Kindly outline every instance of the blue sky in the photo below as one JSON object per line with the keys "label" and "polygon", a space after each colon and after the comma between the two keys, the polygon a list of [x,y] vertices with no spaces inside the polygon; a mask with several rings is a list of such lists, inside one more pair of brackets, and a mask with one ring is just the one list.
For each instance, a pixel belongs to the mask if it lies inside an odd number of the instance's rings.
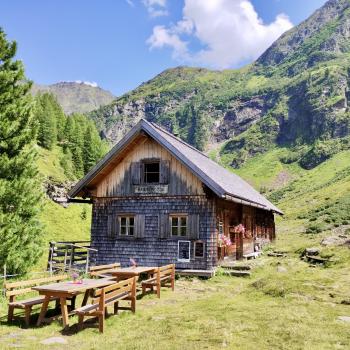
{"label": "blue sky", "polygon": [[181,65],[199,66],[217,69],[239,67],[250,62],[260,55],[281,33],[305,19],[315,10],[324,4],[326,0],[98,0],[37,0],[33,1],[21,0],[3,0],[0,4],[0,25],[5,31],[9,38],[18,41],[18,57],[24,61],[27,76],[39,84],[49,84],[60,81],[74,81],[78,80],[94,82],[118,96],[150,79],[165,69]]}

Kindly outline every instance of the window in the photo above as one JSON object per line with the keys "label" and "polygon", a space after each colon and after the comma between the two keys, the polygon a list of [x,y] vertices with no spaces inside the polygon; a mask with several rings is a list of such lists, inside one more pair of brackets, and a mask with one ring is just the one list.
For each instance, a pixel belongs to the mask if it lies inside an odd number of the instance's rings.
{"label": "window", "polygon": [[171,223],[171,235],[175,237],[183,237],[187,236],[187,216],[172,216],[170,217]]}
{"label": "window", "polygon": [[144,165],[144,179],[143,179],[145,184],[151,184],[160,183],[160,162],[158,161],[154,161],[156,162],[145,162]]}
{"label": "window", "polygon": [[134,236],[134,232],[135,224],[134,216],[121,216],[119,219],[120,227],[120,231],[119,231],[121,236]]}
{"label": "window", "polygon": [[202,241],[195,241],[194,244],[194,257],[197,258],[204,258],[204,242]]}

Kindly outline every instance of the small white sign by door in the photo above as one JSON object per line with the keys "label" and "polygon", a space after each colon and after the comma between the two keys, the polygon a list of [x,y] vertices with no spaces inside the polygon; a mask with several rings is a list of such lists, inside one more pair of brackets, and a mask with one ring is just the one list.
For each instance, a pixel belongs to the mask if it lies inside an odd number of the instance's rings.
{"label": "small white sign by door", "polygon": [[190,262],[190,254],[191,242],[189,241],[178,240],[178,261],[181,262]]}

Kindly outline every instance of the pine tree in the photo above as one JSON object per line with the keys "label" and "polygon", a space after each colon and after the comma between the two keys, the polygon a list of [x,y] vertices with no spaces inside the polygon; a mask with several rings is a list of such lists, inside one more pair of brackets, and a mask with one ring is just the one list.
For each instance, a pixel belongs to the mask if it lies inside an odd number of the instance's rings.
{"label": "pine tree", "polygon": [[57,141],[61,142],[63,139],[63,134],[67,117],[66,117],[62,108],[59,104],[57,100],[54,95],[50,93],[49,95],[48,93],[48,99],[49,99],[54,118],[55,118],[56,126],[57,137]]}
{"label": "pine tree", "polygon": [[86,129],[84,140],[84,146],[83,151],[84,159],[84,172],[87,173],[96,163],[101,156],[101,140],[99,136],[96,128],[94,124],[90,121]]}
{"label": "pine tree", "polygon": [[80,177],[84,174],[83,151],[83,146],[84,142],[83,138],[84,126],[81,119],[80,115],[72,115],[67,118],[67,120],[64,132],[65,141],[64,139],[64,148],[65,150],[69,149],[72,155],[72,159],[74,166],[74,173],[76,177]]}
{"label": "pine tree", "polygon": [[13,60],[16,53],[16,42],[7,42],[5,33],[0,28],[0,239],[0,266],[7,265],[7,272],[12,273],[25,272],[35,263],[41,254],[42,232],[38,217],[42,195],[36,167],[36,155],[33,145],[36,127],[32,112],[32,106],[31,97],[29,92],[31,85],[25,78],[22,62]]}
{"label": "pine tree", "polygon": [[37,137],[39,145],[49,150],[53,148],[57,141],[57,134],[56,117],[54,108],[52,102],[51,95],[47,93],[42,94],[38,94],[36,98],[35,116],[39,122],[38,135]]}

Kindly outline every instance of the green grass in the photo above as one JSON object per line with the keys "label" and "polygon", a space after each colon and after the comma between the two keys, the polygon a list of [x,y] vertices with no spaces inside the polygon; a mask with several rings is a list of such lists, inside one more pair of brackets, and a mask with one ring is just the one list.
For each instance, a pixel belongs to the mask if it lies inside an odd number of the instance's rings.
{"label": "green grass", "polygon": [[[55,241],[90,240],[91,214],[91,205],[85,204],[69,204],[68,208],[66,208],[49,200],[46,200],[41,216],[41,221],[44,226],[44,238],[43,255],[34,269],[43,271],[42,270],[46,269],[49,243],[51,241]],[[86,218],[84,218],[84,214],[86,214]]]}
{"label": "green grass", "polygon": [[[280,235],[276,243],[276,247],[285,246],[286,241],[291,243],[287,258],[278,259],[265,256],[252,262],[253,272],[250,278],[243,279],[231,277],[217,276],[210,280],[186,279],[177,280],[175,293],[163,288],[160,301],[155,295],[149,295],[137,301],[137,311],[135,316],[127,312],[107,318],[105,334],[100,335],[96,327],[89,327],[77,333],[76,324],[76,316],[70,319],[71,329],[62,336],[60,323],[56,321],[38,328],[33,326],[25,330],[20,328],[21,323],[16,322],[12,325],[5,323],[6,306],[3,300],[0,305],[1,317],[0,337],[3,349],[10,349],[14,344],[26,349],[43,349],[48,347],[40,344],[41,340],[55,336],[64,337],[68,343],[66,347],[62,345],[51,346],[55,349],[73,348],[86,349],[223,349],[298,349],[347,349],[350,342],[349,324],[338,320],[338,316],[350,315],[350,306],[341,304],[342,300],[349,300],[350,268],[348,264],[350,257],[350,250],[346,248],[333,248],[339,259],[329,268],[318,267],[314,268],[299,259],[299,255],[293,251],[301,245],[305,245],[305,237],[289,233]],[[286,268],[287,272],[277,272],[278,265]],[[317,245],[318,240],[314,239],[310,244]]]}
{"label": "green grass", "polygon": [[[41,213],[41,221],[44,226],[44,239],[43,254],[35,268],[37,270],[42,270],[46,268],[48,249],[50,241],[90,240],[91,210],[91,206],[84,204],[71,204],[66,208],[58,204],[47,198],[44,203],[43,209]],[[39,171],[45,180],[49,179],[51,181],[59,183],[66,183],[68,180],[60,164],[59,160],[62,155],[62,151],[60,147],[56,147],[51,151],[38,147],[39,158],[38,163]]]}
{"label": "green grass", "polygon": [[39,172],[46,178],[50,177],[54,181],[60,183],[68,181],[68,179],[64,172],[64,171],[60,164],[60,159],[63,155],[62,149],[59,147],[54,147],[53,150],[48,150],[41,147],[37,146],[38,153],[39,155],[38,160],[38,164]]}

